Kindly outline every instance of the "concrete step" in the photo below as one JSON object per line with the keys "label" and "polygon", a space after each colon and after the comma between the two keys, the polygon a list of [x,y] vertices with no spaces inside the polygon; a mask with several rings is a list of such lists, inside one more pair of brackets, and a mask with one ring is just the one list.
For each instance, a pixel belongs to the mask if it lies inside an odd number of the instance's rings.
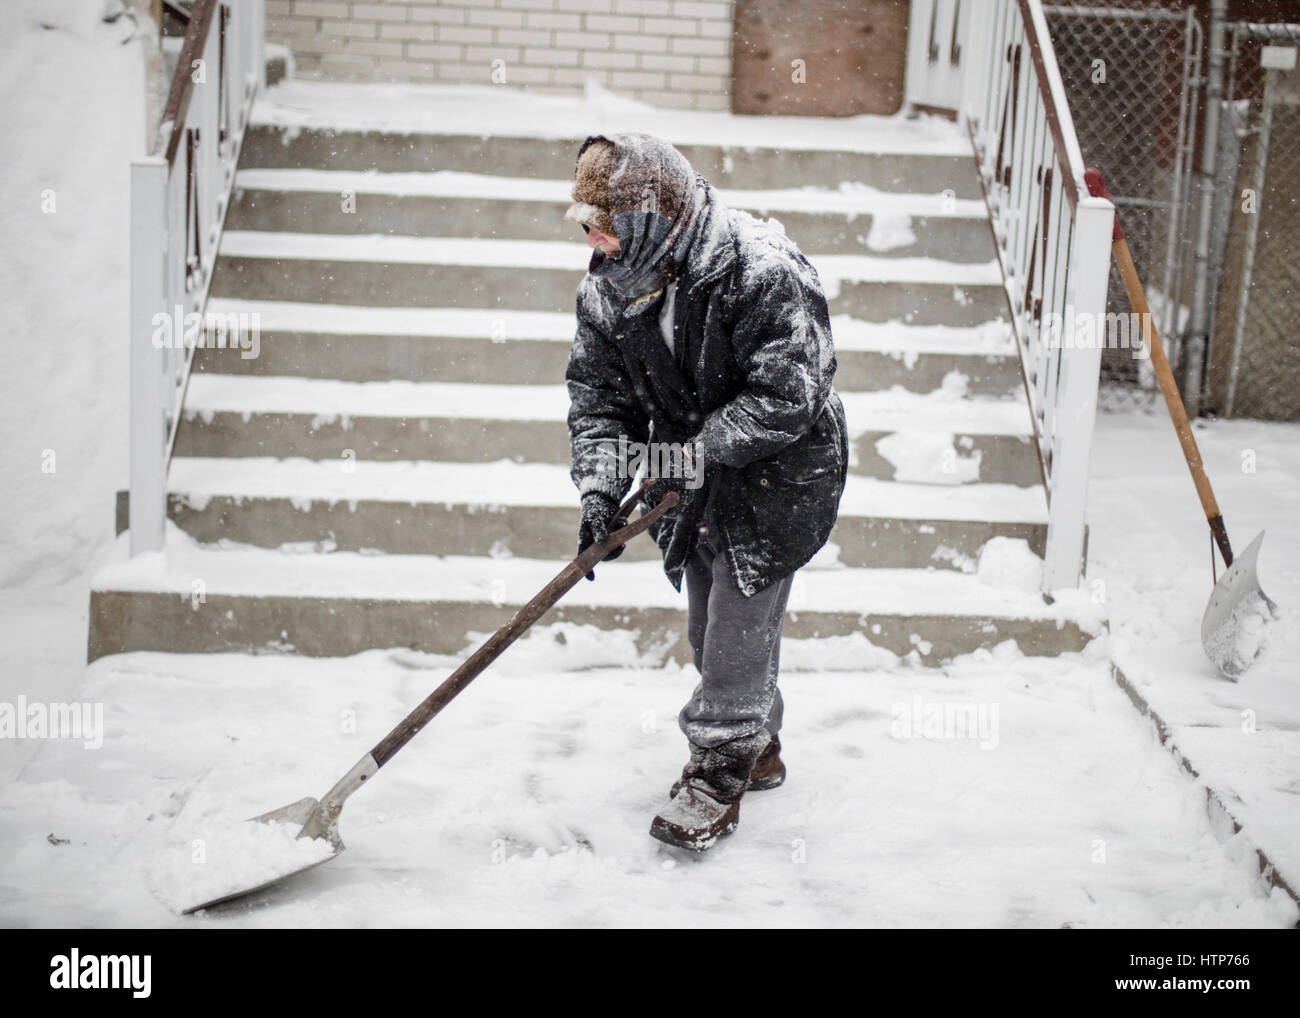
{"label": "concrete step", "polygon": [[[294,554],[256,549],[203,550],[172,530],[162,554],[127,559],[120,540],[114,560],[100,570],[92,583],[88,658],[145,649],[178,652],[277,651],[314,656],[341,656],[375,648],[407,647],[430,653],[462,654],[503,623],[561,570],[565,562],[511,558]],[[1013,638],[1025,654],[1052,655],[1081,650],[1101,623],[1083,597],[1048,605],[1035,592],[985,584],[976,576],[911,570],[815,569],[809,566],[797,576],[783,633],[794,639],[851,637],[931,665]],[[566,622],[633,631],[642,650],[657,649],[685,664],[685,596],[672,590],[655,561],[619,561],[597,567],[596,583],[580,582],[540,623]]]}
{"label": "concrete step", "polygon": [[[232,204],[225,223],[226,230],[340,234],[380,234],[572,241],[578,227],[562,218],[571,201],[569,181],[506,177],[450,172],[380,174],[317,170],[243,170],[237,175]],[[727,204],[764,217],[775,217],[805,253],[927,257],[962,263],[987,262],[995,256],[983,201],[950,199],[941,195],[892,194],[844,185],[840,189],[810,188],[762,191],[721,190],[719,197]]]}
{"label": "concrete step", "polygon": [[[565,421],[505,421],[437,416],[411,417],[352,417],[345,421],[316,414],[187,411],[178,433],[175,454],[184,457],[258,457],[336,459],[349,455],[372,460],[430,460],[452,462],[478,462],[505,459],[523,463],[563,463],[569,458],[569,437]],[[937,470],[948,469],[964,477],[972,460],[982,480],[1030,487],[1042,481],[1029,436],[971,434],[960,430],[938,437],[927,448]],[[899,438],[899,432],[868,430],[851,441],[854,457],[849,470],[854,474],[886,480],[894,479],[898,466],[878,450],[877,444]]]}
{"label": "concrete step", "polygon": [[[551,464],[407,462],[176,458],[169,477],[169,516],[200,544],[227,540],[270,549],[288,545],[314,549],[419,554],[524,555],[554,559],[573,554],[577,522],[577,496],[565,466]],[[841,502],[839,520],[831,538],[844,565],[857,567],[971,570],[984,544],[992,537],[1022,538],[1041,556],[1047,535],[1043,490],[988,483],[954,486],[894,482],[851,476]],[[655,558],[654,545],[647,540],[627,553],[633,557]]]}
{"label": "concrete step", "polygon": [[[355,381],[406,380],[516,384],[563,379],[575,327],[573,312],[527,312],[466,308],[385,308],[217,298],[208,305],[215,315],[241,315],[259,324],[257,350],[200,348],[193,364],[197,373],[288,376]],[[925,394],[940,388],[951,373],[961,376],[970,395],[1022,398],[1021,372],[1007,325],[993,321],[971,327],[911,326],[896,322],[870,323],[839,314],[831,320],[837,353],[836,385],[845,390],[904,389]]]}
{"label": "concrete step", "polygon": [[[291,234],[228,230],[223,236],[210,294],[214,297],[389,307],[463,307],[524,311],[561,311],[570,309],[590,256],[588,248],[576,243],[366,235]],[[996,262],[964,264],[926,259],[824,254],[811,259],[824,285],[830,312],[873,322],[901,321],[919,325],[974,326],[990,321],[1005,312],[1005,297]]]}
{"label": "concrete step", "polygon": [[[251,169],[323,169],[360,172],[400,173],[446,171],[572,180],[578,149],[588,130],[563,138],[512,137],[501,134],[386,131],[327,127],[283,126],[253,122],[246,133],[239,165]],[[659,136],[670,139],[686,159],[716,187],[743,189],[791,188],[851,181],[879,190],[906,193],[950,193],[958,199],[979,199],[981,194],[969,145],[944,144],[931,151],[863,151],[753,146],[753,139],[732,145],[682,141],[667,132]]]}
{"label": "concrete step", "polygon": [[[473,462],[506,461],[569,464],[568,390],[562,385],[503,385],[390,382],[356,383],[313,379],[195,374],[191,379],[174,454],[183,457],[296,457],[324,461],[350,456],[362,460]],[[979,481],[1033,486],[1041,480],[1031,441],[1031,421],[1022,403],[1013,400],[961,399],[942,391],[926,396],[895,392],[865,393],[842,392],[850,432],[852,473],[884,480],[903,479],[955,484]]]}
{"label": "concrete step", "polygon": [[538,96],[490,87],[378,85],[292,80],[259,96],[252,113],[244,163],[248,166],[397,171],[456,169],[505,175],[571,179],[580,141],[592,134],[641,131],[669,140],[718,187],[770,188],[855,180],[883,189],[938,192],[952,186],[960,199],[979,197],[968,135],[959,125],[935,116],[822,118],[794,116],[736,117],[731,114],[657,109],[602,93],[583,98]]}

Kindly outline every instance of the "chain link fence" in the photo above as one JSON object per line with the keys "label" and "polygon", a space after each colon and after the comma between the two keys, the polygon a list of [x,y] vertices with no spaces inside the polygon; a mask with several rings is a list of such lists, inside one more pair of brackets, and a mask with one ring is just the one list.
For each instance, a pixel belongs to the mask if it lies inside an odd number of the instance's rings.
{"label": "chain link fence", "polygon": [[[1085,164],[1103,171],[1161,334],[1173,362],[1177,359],[1177,337],[1185,324],[1192,271],[1188,239],[1195,233],[1193,166],[1199,117],[1203,33],[1191,7],[1181,0],[1111,0],[1107,3],[1049,3],[1044,6]],[[1111,409],[1150,404],[1157,393],[1149,362],[1129,349],[1103,349],[1099,405]],[[1106,310],[1119,314],[1129,313],[1128,299],[1117,269],[1112,265]]]}
{"label": "chain link fence", "polygon": [[1221,415],[1295,421],[1300,420],[1300,251],[1300,76],[1295,60],[1300,45],[1300,25],[1256,25],[1239,23],[1228,25],[1228,63],[1220,130],[1227,136],[1216,171],[1216,237],[1222,238],[1222,253],[1207,366],[1205,409]]}

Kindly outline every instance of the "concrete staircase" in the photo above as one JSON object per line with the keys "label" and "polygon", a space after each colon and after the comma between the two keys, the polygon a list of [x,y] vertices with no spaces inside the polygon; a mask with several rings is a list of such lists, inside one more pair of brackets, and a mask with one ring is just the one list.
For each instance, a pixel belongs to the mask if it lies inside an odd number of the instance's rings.
{"label": "concrete staircase", "polygon": [[[211,310],[260,316],[260,355],[198,350],[170,474],[169,535],[164,553],[107,565],[91,593],[90,657],[131,650],[205,651],[279,649],[313,656],[392,646],[453,654],[497,627],[559,570],[575,550],[577,506],[568,466],[563,375],[573,331],[572,307],[588,251],[562,217],[580,136],[535,139],[500,130],[362,130],[344,126],[287,127],[256,115],[245,145],[212,290]],[[1022,538],[1040,555],[1046,538],[1046,509],[1018,367],[973,164],[955,125],[926,124],[927,146],[769,147],[765,121],[751,119],[751,146],[679,142],[682,152],[734,205],[777,218],[817,266],[828,294],[854,457],[833,545],[799,575],[785,632],[791,638],[850,637],[931,664],[1012,638],[1028,654],[1077,650],[1089,639],[1082,626],[1023,583],[998,584],[975,566],[990,538]],[[565,598],[547,619],[637,631],[638,644],[684,659],[684,600],[663,579],[653,543],[644,539]],[[700,113],[672,115],[686,136],[706,135]]]}

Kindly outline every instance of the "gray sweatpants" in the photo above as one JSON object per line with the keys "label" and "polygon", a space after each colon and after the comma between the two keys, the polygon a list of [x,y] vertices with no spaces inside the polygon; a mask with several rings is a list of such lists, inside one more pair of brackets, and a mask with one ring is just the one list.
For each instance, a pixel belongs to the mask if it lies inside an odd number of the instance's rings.
{"label": "gray sweatpants", "polygon": [[774,735],[781,728],[783,704],[777,687],[781,630],[793,574],[748,598],[741,593],[730,573],[724,556],[703,534],[684,570],[688,596],[688,637],[701,681],[679,715],[679,726],[693,744],[708,748],[753,734],[765,726]]}

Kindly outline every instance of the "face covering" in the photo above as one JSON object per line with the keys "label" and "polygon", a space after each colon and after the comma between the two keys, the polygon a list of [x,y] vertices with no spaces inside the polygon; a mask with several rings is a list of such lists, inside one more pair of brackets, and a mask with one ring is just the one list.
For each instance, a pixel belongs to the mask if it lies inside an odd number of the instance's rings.
{"label": "face covering", "polygon": [[608,140],[616,146],[609,181],[609,209],[621,247],[620,255],[611,257],[596,249],[590,261],[589,273],[609,280],[625,297],[635,299],[652,295],[668,283],[683,264],[698,227],[701,210],[708,199],[708,185],[675,148],[660,139],[643,133],[588,137],[579,154],[595,140]]}

